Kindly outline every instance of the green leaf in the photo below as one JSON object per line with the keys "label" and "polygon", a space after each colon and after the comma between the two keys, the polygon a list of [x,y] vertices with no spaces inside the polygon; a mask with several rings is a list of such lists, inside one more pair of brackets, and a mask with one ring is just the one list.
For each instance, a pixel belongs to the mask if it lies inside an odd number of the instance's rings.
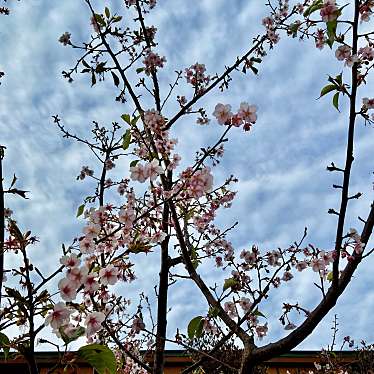
{"label": "green leaf", "polygon": [[258,69],[255,67],[251,65],[249,67],[254,73],[256,76],[258,73]]}
{"label": "green leaf", "polygon": [[112,71],[111,72],[113,79],[113,81],[116,87],[118,87],[120,83],[120,81],[117,75]]}
{"label": "green leaf", "polygon": [[337,19],[333,20],[326,23],[327,27],[327,32],[328,38],[327,43],[331,49],[335,40],[336,35],[337,23]]}
{"label": "green leaf", "polygon": [[127,150],[129,147],[131,140],[131,133],[129,129],[128,129],[123,136],[122,146],[123,150]]}
{"label": "green leaf", "polygon": [[132,162],[131,160],[130,167],[133,167],[137,165],[137,163],[141,160],[133,160]]}
{"label": "green leaf", "polygon": [[99,14],[95,14],[95,19],[97,23],[101,26],[105,26],[106,25],[105,21],[101,15]]}
{"label": "green leaf", "polygon": [[140,115],[135,117],[131,120],[131,125],[134,126],[135,126],[137,122],[140,118],[141,116]]}
{"label": "green leaf", "polygon": [[119,22],[122,20],[122,16],[115,16],[113,19],[113,21],[114,23]]}
{"label": "green leaf", "polygon": [[333,97],[333,104],[336,109],[340,112],[339,107],[339,92],[337,92]]}
{"label": "green leaf", "polygon": [[323,0],[315,0],[311,5],[311,6],[306,9],[303,14],[304,17],[308,17],[310,15],[314,12],[322,8],[323,6]]}
{"label": "green leaf", "polygon": [[223,291],[228,290],[226,289],[231,288],[238,284],[238,281],[236,279],[232,278],[228,278],[227,280],[226,278],[223,286]]}
{"label": "green leaf", "polygon": [[129,124],[131,127],[131,118],[129,114],[124,114],[122,115],[121,116],[122,120]]}
{"label": "green leaf", "polygon": [[201,262],[198,258],[198,256],[195,248],[193,246],[191,253],[191,262],[195,270],[196,270]]}
{"label": "green leaf", "polygon": [[95,85],[96,83],[96,77],[94,73],[94,71],[92,71],[91,83],[91,87]]}
{"label": "green leaf", "polygon": [[342,73],[341,73],[335,77],[335,79],[340,86],[342,83]]}
{"label": "green leaf", "polygon": [[90,65],[89,65],[83,58],[82,63],[86,68],[91,69]]}
{"label": "green leaf", "polygon": [[333,278],[333,272],[329,272],[327,275],[327,280],[330,282],[332,282]]}
{"label": "green leaf", "polygon": [[337,89],[336,85],[334,84],[329,84],[322,88],[319,98],[320,98],[330,92]]}
{"label": "green leaf", "polygon": [[261,63],[262,61],[262,59],[261,58],[251,57],[250,61],[256,62],[257,63]]}
{"label": "green leaf", "polygon": [[96,371],[100,374],[116,374],[116,361],[115,357],[113,353],[107,346],[98,344],[91,344],[82,347],[77,351],[78,356],[93,366]]}
{"label": "green leaf", "polygon": [[85,205],[86,204],[83,204],[78,207],[76,217],[78,217],[82,215],[84,211]]}
{"label": "green leaf", "polygon": [[188,332],[188,336],[191,340],[192,339],[195,337],[199,338],[202,335],[203,331],[203,318],[202,316],[198,316],[194,318],[189,322],[187,332]]}
{"label": "green leaf", "polygon": [[105,7],[105,16],[108,18],[110,18],[110,11],[108,7]]}
{"label": "green leaf", "polygon": [[134,242],[136,243],[129,244],[128,247],[128,251],[131,253],[137,254],[140,253],[148,253],[152,247],[151,245],[148,245],[142,242]]}
{"label": "green leaf", "polygon": [[256,308],[253,312],[253,313],[255,316],[259,316],[265,318],[267,317],[263,314],[263,313],[258,310],[258,308]]}
{"label": "green leaf", "polygon": [[76,340],[85,334],[85,328],[81,326],[80,325],[74,333],[74,334],[67,336],[69,335],[66,335],[62,326],[59,330],[61,337],[66,345]]}
{"label": "green leaf", "polygon": [[219,314],[219,309],[215,307],[210,307],[209,312],[208,310],[208,315],[213,318],[217,317]]}
{"label": "green leaf", "polygon": [[137,68],[136,71],[137,75],[138,74],[144,71],[144,68]]}
{"label": "green leaf", "polygon": [[293,38],[297,37],[297,33],[300,25],[301,24],[296,22],[294,23],[289,26],[289,30],[288,30],[290,34]]}
{"label": "green leaf", "polygon": [[0,347],[4,352],[4,359],[6,360],[9,354],[10,348],[10,343],[9,339],[5,334],[0,332]]}

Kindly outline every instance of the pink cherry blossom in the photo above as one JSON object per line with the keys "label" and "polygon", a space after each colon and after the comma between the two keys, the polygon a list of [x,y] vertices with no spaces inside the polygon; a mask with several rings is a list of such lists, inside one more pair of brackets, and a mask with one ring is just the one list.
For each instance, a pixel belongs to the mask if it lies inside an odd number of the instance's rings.
{"label": "pink cherry blossom", "polygon": [[291,280],[293,277],[292,273],[288,271],[285,271],[283,275],[282,280],[286,282]]}
{"label": "pink cherry blossom", "polygon": [[97,278],[98,274],[94,272],[87,275],[84,282],[84,289],[86,293],[92,294],[99,290],[99,284],[95,278]]}
{"label": "pink cherry blossom", "polygon": [[102,227],[98,224],[90,223],[90,224],[86,226],[83,228],[83,232],[85,235],[87,239],[91,239],[95,238],[99,235],[101,228]]}
{"label": "pink cherry blossom", "polygon": [[105,318],[105,314],[101,312],[92,312],[87,316],[85,320],[86,330],[86,337],[90,337],[95,334],[102,329],[102,322],[104,322]]}
{"label": "pink cherry blossom", "polygon": [[363,4],[359,7],[360,17],[361,22],[369,22],[370,18],[370,17],[373,13],[373,10],[370,8],[373,7],[373,3],[368,2]]}
{"label": "pink cherry blossom", "polygon": [[313,270],[313,271],[318,272],[324,271],[325,269],[325,261],[321,258],[313,258],[311,261],[311,266]]}
{"label": "pink cherry blossom", "polygon": [[306,261],[298,261],[296,265],[295,264],[296,269],[300,272],[306,269],[307,267],[308,266]]}
{"label": "pink cherry blossom", "polygon": [[166,57],[160,57],[158,54],[151,51],[148,51],[143,61],[144,66],[145,64],[145,68],[144,70],[147,75],[151,75],[151,73],[157,72],[157,68],[163,68],[166,61]]}
{"label": "pink cherry blossom", "polygon": [[345,61],[345,66],[352,67],[355,62],[356,64],[359,60],[358,56],[356,55],[351,55],[347,57]]}
{"label": "pink cherry blossom", "polygon": [[80,267],[82,268],[75,267],[68,270],[67,275],[67,280],[68,278],[71,282],[75,282],[77,288],[82,284],[85,282],[87,274],[88,274],[88,268],[85,266]]}
{"label": "pink cherry blossom", "polygon": [[157,232],[152,236],[151,241],[154,243],[160,243],[166,238],[166,234],[162,231],[159,231]]}
{"label": "pink cherry blossom", "polygon": [[204,318],[203,323],[203,329],[206,333],[211,334],[216,334],[218,332],[218,328],[213,323],[212,324],[208,318]]}
{"label": "pink cherry blossom", "polygon": [[57,330],[63,325],[68,323],[71,312],[66,306],[66,304],[62,302],[58,302],[60,303],[55,304],[52,312],[49,313],[45,321],[46,325],[50,324],[52,328],[52,329]]}
{"label": "pink cherry blossom", "polygon": [[374,98],[370,98],[370,99],[365,97],[365,98],[362,99],[364,107],[368,109],[374,109]]}
{"label": "pink cherry blossom", "polygon": [[319,255],[320,255],[320,256],[323,260],[326,266],[327,266],[331,263],[333,262],[333,252],[329,252],[321,251]]}
{"label": "pink cherry blossom", "polygon": [[77,286],[75,282],[67,278],[64,278],[59,281],[58,286],[58,287],[60,291],[61,298],[66,301],[71,301],[75,299],[77,295]]}
{"label": "pink cherry blossom", "polygon": [[194,174],[192,176],[189,182],[189,187],[191,195],[197,197],[202,197],[206,192],[210,192],[212,188],[213,184],[213,176],[210,171],[210,168],[206,167],[203,169],[198,171]]}
{"label": "pink cherry blossom", "polygon": [[250,299],[248,298],[242,297],[239,302],[239,304],[243,310],[245,312],[249,311],[252,305],[252,303]]}
{"label": "pink cherry blossom", "polygon": [[107,159],[104,164],[105,165],[105,169],[108,170],[113,170],[111,169],[115,168],[115,164],[111,159]]}
{"label": "pink cherry blossom", "polygon": [[65,46],[69,44],[71,44],[71,33],[67,32],[66,32],[62,34],[58,40],[61,43]]}
{"label": "pink cherry blossom", "polygon": [[364,47],[359,49],[359,55],[361,55],[362,59],[372,61],[374,58],[374,48],[373,48],[368,45],[369,46]]}
{"label": "pink cherry blossom", "polygon": [[231,302],[225,302],[224,305],[224,309],[230,318],[234,318],[238,316],[238,315],[235,303]]}
{"label": "pink cherry blossom", "polygon": [[265,28],[269,28],[273,27],[274,23],[274,19],[268,16],[269,17],[265,17],[262,21],[263,26],[267,27]]}
{"label": "pink cherry blossom", "polygon": [[118,280],[118,272],[117,268],[113,265],[109,265],[99,271],[100,280],[101,284],[106,285],[114,285]]}
{"label": "pink cherry blossom", "polygon": [[265,336],[267,335],[268,329],[268,325],[266,322],[265,325],[260,325],[256,326],[255,331],[256,329],[256,333],[260,340]]}
{"label": "pink cherry blossom", "polygon": [[247,122],[253,123],[256,122],[257,118],[257,113],[256,115],[257,107],[254,105],[249,105],[248,103],[244,102],[242,102],[239,109],[238,114]]}
{"label": "pink cherry blossom", "polygon": [[138,317],[135,317],[133,320],[131,331],[136,334],[137,334],[145,328],[145,325],[142,319]]}
{"label": "pink cherry blossom", "polygon": [[164,117],[157,111],[154,109],[150,110],[147,110],[144,114],[144,123],[151,129],[156,133],[160,134],[166,122]]}
{"label": "pink cherry blossom", "polygon": [[127,208],[121,208],[119,212],[118,217],[119,222],[124,224],[127,227],[131,227],[132,224],[136,217],[135,215],[135,211],[131,208]]}
{"label": "pink cherry blossom", "polygon": [[227,104],[226,105],[219,103],[215,106],[215,109],[213,113],[213,116],[215,116],[219,124],[224,125],[222,124],[228,123],[233,115],[233,114],[231,111],[231,105]]}
{"label": "pink cherry blossom", "polygon": [[320,13],[321,16],[323,21],[326,22],[334,21],[337,18],[338,14],[338,9],[335,3],[335,0],[325,0],[324,3],[323,8],[321,8]]}
{"label": "pink cherry blossom", "polygon": [[182,157],[177,154],[174,154],[171,161],[170,160],[170,164],[168,166],[168,170],[172,170],[176,169],[180,162],[181,158]]}
{"label": "pink cherry blossom", "polygon": [[149,163],[145,165],[145,170],[146,176],[150,178],[151,181],[157,180],[156,179],[159,175],[163,173],[163,169],[162,168],[159,164],[159,162],[156,158]]}
{"label": "pink cherry blossom", "polygon": [[131,173],[130,178],[135,181],[139,181],[140,183],[144,183],[147,179],[148,178],[147,169],[140,163],[139,163],[135,166],[130,167],[130,171]]}
{"label": "pink cherry blossom", "polygon": [[321,50],[324,46],[326,38],[325,37],[324,31],[322,29],[318,29],[316,33],[315,39],[316,47]]}
{"label": "pink cherry blossom", "polygon": [[82,239],[81,239],[79,243],[80,250],[82,254],[86,254],[93,253],[95,250],[95,244],[92,239],[93,238],[86,237]]}
{"label": "pink cherry blossom", "polygon": [[277,34],[274,30],[270,29],[268,29],[267,34],[267,36],[271,43],[277,44],[279,42],[280,38],[279,34]]}
{"label": "pink cherry blossom", "polygon": [[6,218],[10,218],[13,213],[13,211],[9,208],[4,208],[4,217]]}
{"label": "pink cherry blossom", "polygon": [[342,61],[351,56],[351,47],[346,45],[341,45],[343,46],[339,46],[335,53],[336,58],[341,61]]}
{"label": "pink cherry blossom", "polygon": [[65,266],[69,268],[78,267],[80,264],[81,260],[74,254],[69,255],[71,256],[64,256],[60,258],[60,263]]}

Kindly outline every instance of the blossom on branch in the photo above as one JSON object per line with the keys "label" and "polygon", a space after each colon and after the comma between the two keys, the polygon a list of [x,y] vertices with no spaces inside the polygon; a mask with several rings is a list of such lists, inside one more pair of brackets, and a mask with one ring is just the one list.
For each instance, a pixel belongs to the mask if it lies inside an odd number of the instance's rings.
{"label": "blossom on branch", "polygon": [[104,322],[105,318],[105,314],[101,312],[93,312],[89,314],[88,315],[85,320],[86,330],[86,335],[88,338],[92,336],[102,329],[102,323]]}
{"label": "blossom on branch", "polygon": [[49,313],[47,317],[46,316],[45,325],[51,324],[52,329],[57,330],[63,325],[68,323],[69,321],[70,316],[71,312],[69,308],[67,308],[65,303],[61,302],[58,303],[53,306],[53,311]]}

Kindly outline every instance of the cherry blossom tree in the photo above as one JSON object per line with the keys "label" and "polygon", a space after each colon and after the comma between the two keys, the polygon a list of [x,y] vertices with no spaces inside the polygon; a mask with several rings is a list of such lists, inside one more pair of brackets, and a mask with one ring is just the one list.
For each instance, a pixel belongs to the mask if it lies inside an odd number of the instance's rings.
{"label": "cherry blossom tree", "polygon": [[[166,91],[159,78],[168,59],[157,51],[157,29],[149,23],[154,6],[163,6],[154,0],[124,0],[122,14],[113,13],[109,5],[103,9],[95,9],[91,0],[83,0],[91,13],[92,34],[88,41],[79,44],[71,33],[65,32],[58,41],[64,46],[81,51],[80,59],[62,74],[71,84],[80,74],[88,75],[92,86],[109,79],[113,82],[114,99],[128,108],[126,113],[106,127],[94,121],[90,137],[83,138],[66,128],[58,115],[53,116],[53,121],[64,137],[78,142],[90,149],[98,161],[98,166],[83,166],[77,180],[95,180],[96,188],[78,209],[77,216],[86,219],[83,230],[63,252],[58,269],[49,277],[41,276],[41,287],[30,284],[27,262],[20,274],[28,289],[29,308],[39,308],[34,294],[59,273],[64,272],[58,283],[59,296],[46,295],[39,310],[46,317],[44,325],[49,325],[66,346],[83,335],[91,346],[108,345],[115,350],[118,372],[130,373],[148,372],[163,373],[166,342],[173,343],[194,354],[196,362],[182,372],[189,373],[204,367],[204,361],[216,362],[218,370],[241,373],[255,373],[258,365],[271,358],[294,349],[309,336],[335,304],[350,282],[358,266],[374,250],[367,247],[374,225],[374,205],[369,206],[361,230],[346,227],[347,206],[362,195],[350,191],[352,165],[354,160],[355,128],[362,124],[373,124],[374,98],[359,96],[360,88],[364,86],[373,67],[374,51],[373,31],[369,28],[374,2],[370,0],[352,0],[350,4],[339,4],[332,0],[308,0],[291,4],[289,0],[268,1],[269,16],[263,19],[264,33],[254,37],[252,45],[221,73],[209,74],[203,63],[197,63],[176,72]],[[339,167],[332,162],[326,169],[341,176],[341,183],[333,187],[340,192],[340,208],[328,211],[337,218],[335,241],[328,250],[306,243],[307,229],[290,247],[265,250],[251,243],[239,253],[228,239],[236,224],[221,228],[214,222],[218,214],[228,214],[235,196],[236,176],[228,175],[224,183],[216,184],[214,175],[232,132],[241,130],[244,136],[255,136],[253,129],[262,119],[255,102],[217,103],[214,108],[198,107],[203,98],[219,89],[223,91],[230,88],[232,74],[257,74],[283,36],[305,40],[304,46],[312,44],[319,49],[328,48],[342,64],[343,73],[328,75],[328,84],[321,89],[320,98],[333,93],[332,105],[339,111],[347,105],[345,164]],[[306,309],[301,302],[292,304],[285,301],[279,319],[285,330],[285,336],[276,342],[260,345],[274,321],[266,320],[260,306],[283,284],[290,287],[299,274],[308,271],[315,274],[321,299],[313,310]],[[173,337],[167,335],[169,286],[184,279],[194,283],[207,303],[206,315],[195,316],[187,326],[180,326]],[[138,257],[156,251],[160,256],[156,309],[141,289],[137,311],[131,311],[129,299],[114,290],[121,283],[136,282],[133,264]],[[178,121],[191,118],[191,127],[221,126],[221,133],[216,140],[197,151],[194,160],[184,160],[176,151]],[[225,271],[224,284],[209,285],[198,272],[202,261]],[[10,240],[1,239],[8,251],[14,238],[14,221],[8,219]],[[112,180],[110,172],[124,167],[121,180]],[[190,95],[179,95],[178,90],[182,84],[189,86]],[[30,236],[18,233],[17,249]],[[36,315],[26,311],[30,329]],[[303,315],[304,321],[295,323],[294,314]],[[175,105],[179,109],[172,115],[165,116]]]}

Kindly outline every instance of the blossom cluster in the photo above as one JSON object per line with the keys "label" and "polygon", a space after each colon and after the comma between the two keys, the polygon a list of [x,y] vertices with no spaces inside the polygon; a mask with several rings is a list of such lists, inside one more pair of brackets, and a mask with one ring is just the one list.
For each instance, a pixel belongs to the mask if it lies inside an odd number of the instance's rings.
{"label": "blossom cluster", "polygon": [[130,167],[130,171],[131,173],[130,178],[135,181],[139,181],[140,183],[144,183],[146,180],[155,181],[160,174],[163,174],[163,168],[159,165],[159,161],[156,159],[152,160],[152,161],[145,164],[144,165],[140,162],[135,165]]}
{"label": "blossom cluster", "polygon": [[343,45],[339,46],[335,53],[336,58],[340,61],[345,61],[345,66],[352,67],[354,63],[358,62],[358,56],[356,55],[352,55],[352,50],[350,46],[346,45]]}
{"label": "blossom cluster", "polygon": [[68,338],[72,338],[76,334],[78,330],[82,330],[82,335],[85,332],[87,338],[89,339],[98,332],[102,329],[102,324],[106,318],[104,313],[100,312],[87,313],[84,324],[86,327],[84,328],[78,324],[71,323],[71,316],[74,311],[67,307],[65,303],[59,302],[54,305],[53,309],[47,316],[45,322],[46,325],[50,325],[52,328],[54,333],[60,337],[62,333]]}
{"label": "blossom cluster", "polygon": [[189,198],[193,197],[195,198],[199,198],[203,196],[212,190],[213,182],[213,176],[209,167],[205,167],[201,169],[196,171],[195,172],[192,168],[188,168],[182,172],[180,177],[184,192],[184,197]]}
{"label": "blossom cluster", "polygon": [[369,22],[370,20],[370,18],[373,13],[374,5],[374,1],[372,0],[367,0],[362,3],[359,8],[360,18],[361,22]]}
{"label": "blossom cluster", "polygon": [[243,125],[243,129],[246,131],[249,131],[252,125],[256,122],[257,118],[257,107],[254,105],[250,105],[246,102],[242,102],[236,114],[231,113],[231,105],[218,103],[215,107],[213,114],[216,118],[219,124],[224,125],[231,125],[235,127],[239,127]]}
{"label": "blossom cluster", "polygon": [[66,32],[62,34],[58,40],[61,43],[65,46],[66,46],[70,44],[71,44],[71,33],[67,32]]}
{"label": "blossom cluster", "polygon": [[324,22],[330,22],[335,20],[338,16],[338,9],[336,5],[335,0],[324,0],[323,6],[320,11],[320,14]]}
{"label": "blossom cluster", "polygon": [[144,112],[144,124],[149,128],[155,133],[160,135],[166,122],[165,118],[157,111],[155,109],[151,109]]}
{"label": "blossom cluster", "polygon": [[145,56],[143,63],[145,66],[144,70],[147,75],[151,75],[151,73],[153,73],[157,72],[157,68],[163,68],[166,61],[166,59],[164,56],[162,57],[158,55],[158,54],[151,51],[148,51]]}
{"label": "blossom cluster", "polygon": [[78,179],[82,180],[86,178],[86,176],[92,176],[94,175],[94,171],[92,170],[87,166],[83,166],[80,173],[77,178]]}
{"label": "blossom cluster", "polygon": [[266,323],[262,325],[259,322],[258,316],[254,313],[249,313],[252,308],[252,303],[250,299],[245,297],[241,297],[240,299],[233,302],[229,301],[224,303],[224,309],[228,316],[233,319],[239,317],[239,312],[237,306],[238,304],[243,312],[243,313],[247,314],[247,319],[249,327],[253,329],[259,339],[261,339],[267,335],[268,331],[268,324]]}
{"label": "blossom cluster", "polygon": [[188,83],[192,85],[195,89],[197,94],[200,94],[204,92],[205,87],[209,84],[210,80],[210,76],[205,74],[206,70],[206,68],[204,64],[200,64],[196,62],[196,63],[185,69],[185,76]]}

